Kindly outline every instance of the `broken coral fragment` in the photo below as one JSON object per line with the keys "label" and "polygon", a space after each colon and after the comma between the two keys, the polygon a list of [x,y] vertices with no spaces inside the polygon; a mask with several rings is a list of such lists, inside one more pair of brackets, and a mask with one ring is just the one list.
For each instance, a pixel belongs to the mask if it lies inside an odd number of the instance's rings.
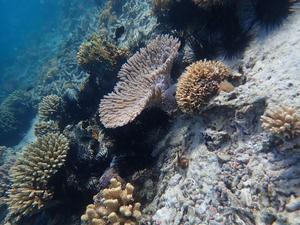
{"label": "broken coral fragment", "polygon": [[300,135],[300,117],[297,113],[296,109],[289,107],[285,106],[281,106],[275,109],[269,110],[261,117],[262,127],[265,129],[270,131],[275,134],[289,138],[293,138]]}
{"label": "broken coral fragment", "polygon": [[100,118],[101,121],[106,128],[116,128],[127,124],[131,122],[147,107],[161,102],[163,98],[164,93],[170,86],[171,80],[170,75],[173,63],[177,55],[180,44],[179,40],[168,35],[161,35],[152,40],[145,48],[141,48],[139,52],[136,53],[124,64],[119,72],[118,76],[120,80],[116,85],[113,92],[107,95],[101,100],[99,108]]}
{"label": "broken coral fragment", "polygon": [[124,188],[119,180],[112,178],[110,182],[110,186],[101,192],[101,198],[96,200],[94,204],[88,205],[86,209],[85,214],[81,216],[81,220],[83,224],[88,225],[95,225],[93,224],[102,225],[116,224],[121,225],[138,225],[142,215],[140,210],[141,204],[137,202],[134,202],[133,194],[134,188],[130,183],[127,183]]}
{"label": "broken coral fragment", "polygon": [[229,76],[231,72],[222,62],[216,61],[209,61],[206,60],[202,61],[198,61],[194,63],[187,67],[184,73],[180,77],[177,85],[176,96],[176,101],[179,107],[183,112],[191,114],[199,112],[219,91],[223,83]]}

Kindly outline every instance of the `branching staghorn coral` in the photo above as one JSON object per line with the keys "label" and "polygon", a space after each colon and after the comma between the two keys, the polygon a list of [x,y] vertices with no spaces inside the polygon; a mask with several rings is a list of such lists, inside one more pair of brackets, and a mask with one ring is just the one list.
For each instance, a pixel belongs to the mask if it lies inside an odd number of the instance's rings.
{"label": "branching staghorn coral", "polygon": [[289,107],[285,106],[281,106],[277,108],[272,110],[268,110],[261,118],[262,126],[265,129],[270,131],[275,134],[289,138],[293,138],[300,135],[300,117],[297,113],[296,109]]}
{"label": "branching staghorn coral", "polygon": [[185,72],[180,77],[177,85],[176,96],[176,101],[179,107],[183,112],[191,114],[199,112],[209,101],[213,97],[217,94],[220,88],[220,84],[230,75],[231,71],[222,63],[218,61],[198,61],[187,67]]}
{"label": "branching staghorn coral", "polygon": [[8,196],[7,203],[9,211],[9,220],[18,221],[24,216],[28,215],[44,207],[48,200],[52,198],[53,194],[50,186],[48,185],[49,179],[53,177],[64,164],[69,148],[69,144],[68,140],[63,134],[53,133],[46,136],[39,137],[35,143],[28,145],[11,169],[11,173],[12,185],[8,192]]}
{"label": "branching staghorn coral", "polygon": [[118,60],[123,57],[125,58],[129,53],[130,52],[126,49],[119,48],[116,46],[103,40],[103,38],[97,34],[93,34],[91,38],[89,40],[82,43],[77,54],[77,60],[79,64],[80,65],[84,67],[85,66],[91,65],[97,63],[108,63],[109,66],[114,66],[116,65]]}
{"label": "branching staghorn coral", "polygon": [[62,98],[56,95],[48,95],[43,98],[39,105],[38,113],[41,120],[45,120],[54,119],[54,120],[59,118],[61,113],[63,110],[63,105],[64,103]]}
{"label": "branching staghorn coral", "polygon": [[42,121],[38,122],[35,126],[34,131],[35,136],[40,137],[46,135],[50,133],[55,133],[59,132],[59,128],[58,123],[52,120],[48,120],[50,121]]}
{"label": "branching staghorn coral", "polygon": [[171,81],[170,74],[172,68],[173,62],[177,56],[180,43],[178,39],[167,35],[162,35],[157,37],[148,44],[147,47],[140,49],[140,51],[136,53],[124,64],[119,72],[118,77],[120,80],[116,85],[113,92],[107,95],[101,100],[99,108],[100,119],[104,126],[108,128],[113,128],[125,125],[131,122],[148,106],[159,103],[162,100],[164,93],[170,86]]}
{"label": "branching staghorn coral", "polygon": [[98,201],[97,196],[95,203],[87,206],[85,214],[81,216],[81,220],[84,225],[110,225],[108,224],[117,225],[138,225],[142,215],[140,209],[141,204],[137,202],[134,202],[133,194],[134,188],[129,182],[123,188],[121,182],[114,178],[112,178],[109,188],[105,189],[101,192],[101,197]]}

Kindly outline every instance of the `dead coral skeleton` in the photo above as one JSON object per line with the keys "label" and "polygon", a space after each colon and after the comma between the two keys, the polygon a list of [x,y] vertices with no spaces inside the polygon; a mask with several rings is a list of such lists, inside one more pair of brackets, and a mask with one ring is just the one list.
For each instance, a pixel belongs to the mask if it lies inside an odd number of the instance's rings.
{"label": "dead coral skeleton", "polygon": [[122,67],[118,75],[119,81],[116,85],[113,92],[107,95],[101,100],[99,108],[100,120],[106,128],[113,128],[125,125],[131,122],[147,107],[156,104],[160,104],[162,100],[166,96],[167,90],[171,85],[170,73],[172,68],[173,62],[177,56],[180,45],[179,40],[168,35],[161,35],[152,40],[145,48],[141,48],[139,52],[135,53]]}
{"label": "dead coral skeleton", "polygon": [[290,107],[286,106],[280,106],[280,107],[273,109],[268,110],[261,118],[262,126],[265,129],[270,131],[275,134],[289,138],[293,138],[300,135],[300,117],[295,108]]}
{"label": "dead coral skeleton", "polygon": [[8,220],[13,221],[19,221],[24,216],[26,216],[44,207],[48,200],[53,197],[53,193],[48,184],[49,179],[53,177],[64,164],[69,148],[69,143],[67,139],[64,135],[56,133],[51,134],[38,138],[36,142],[28,145],[11,169],[11,177],[12,185],[8,192],[7,204],[9,211]]}
{"label": "dead coral skeleton", "polygon": [[199,112],[219,91],[221,87],[226,87],[225,90],[230,90],[229,84],[223,85],[222,84],[231,73],[230,69],[225,66],[222,62],[216,61],[209,61],[205,60],[203,61],[198,61],[194,63],[187,67],[185,72],[180,77],[177,85],[176,96],[176,101],[178,106],[183,112],[191,114]]}
{"label": "dead coral skeleton", "polygon": [[101,194],[102,198],[93,204],[88,205],[86,209],[85,214],[81,216],[81,220],[83,224],[88,225],[107,225],[112,224],[117,225],[138,225],[142,215],[140,210],[141,204],[137,202],[134,202],[133,194],[134,188],[129,182],[123,188],[121,182],[112,177],[110,186],[102,191]]}

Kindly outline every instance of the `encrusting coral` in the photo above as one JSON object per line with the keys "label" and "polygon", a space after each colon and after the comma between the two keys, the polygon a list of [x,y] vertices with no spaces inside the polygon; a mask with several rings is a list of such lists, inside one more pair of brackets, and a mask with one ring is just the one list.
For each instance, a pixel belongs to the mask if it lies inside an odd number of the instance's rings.
{"label": "encrusting coral", "polygon": [[157,37],[148,44],[147,47],[140,49],[140,51],[134,54],[122,67],[118,74],[119,81],[114,88],[113,92],[107,95],[101,100],[99,108],[100,118],[101,121],[106,128],[113,128],[125,125],[131,122],[148,106],[159,103],[170,86],[171,81],[170,74],[172,68],[173,62],[177,56],[180,43],[178,39],[167,35],[162,35]]}
{"label": "encrusting coral", "polygon": [[39,105],[38,112],[39,116],[41,120],[58,119],[63,109],[63,99],[60,97],[56,95],[48,95],[43,98]]}
{"label": "encrusting coral", "polygon": [[97,34],[93,34],[91,38],[88,40],[82,43],[77,54],[77,60],[79,64],[80,65],[84,67],[85,66],[97,63],[108,63],[109,66],[115,66],[120,58],[125,57],[129,54],[129,51],[126,49],[119,48],[116,46],[103,40],[101,36]]}
{"label": "encrusting coral", "polygon": [[38,122],[35,126],[34,131],[35,136],[39,137],[42,136],[47,135],[49,133],[54,133],[59,132],[59,128],[58,123],[52,120],[48,120],[50,121],[42,121]]}
{"label": "encrusting coral", "polygon": [[177,85],[176,96],[176,101],[179,107],[183,112],[191,114],[199,112],[209,101],[213,97],[217,94],[220,89],[222,82],[228,78],[231,73],[230,69],[228,68],[222,63],[218,61],[209,61],[206,60],[202,61],[198,61],[187,67],[185,72],[180,77]]}
{"label": "encrusting coral", "polygon": [[102,190],[100,199],[95,198],[95,203],[88,205],[86,209],[85,214],[81,216],[81,220],[83,224],[88,225],[138,225],[142,215],[140,210],[141,204],[137,202],[134,202],[133,193],[135,187],[128,182],[123,188],[121,183],[116,178],[112,178],[110,186],[106,189]]}
{"label": "encrusting coral", "polygon": [[64,164],[69,148],[69,144],[68,140],[64,135],[56,133],[51,134],[38,138],[37,141],[27,146],[20,157],[17,160],[15,164],[11,169],[11,177],[12,185],[8,192],[8,196],[7,203],[9,211],[8,219],[14,221],[18,221],[24,216],[28,215],[44,207],[47,201],[52,198],[53,194],[50,186],[48,185],[49,179],[53,177]]}
{"label": "encrusting coral", "polygon": [[272,133],[287,137],[288,138],[293,138],[300,135],[300,116],[299,116],[294,108],[285,106],[281,106],[273,110],[269,110],[261,117],[262,127],[267,130],[271,131]]}

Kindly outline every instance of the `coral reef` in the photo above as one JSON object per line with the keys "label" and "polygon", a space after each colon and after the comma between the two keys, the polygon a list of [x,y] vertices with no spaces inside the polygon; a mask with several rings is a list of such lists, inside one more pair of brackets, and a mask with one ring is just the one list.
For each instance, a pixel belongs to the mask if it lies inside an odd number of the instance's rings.
{"label": "coral reef", "polygon": [[12,93],[1,103],[0,108],[0,140],[2,144],[10,145],[15,142],[14,138],[18,139],[22,136],[22,132],[26,129],[32,116],[33,108],[33,103],[30,94],[24,91],[17,90]]}
{"label": "coral reef", "polygon": [[99,108],[100,119],[104,126],[108,128],[112,128],[122,126],[127,124],[134,120],[143,110],[143,109],[160,101],[165,91],[170,87],[170,74],[173,63],[177,55],[180,43],[177,39],[167,35],[163,35],[157,37],[148,44],[146,48],[142,48],[129,59],[127,63],[123,65],[118,75],[120,80],[116,85],[113,92],[107,95],[101,100]]}
{"label": "coral reef", "polygon": [[19,221],[24,216],[26,216],[44,207],[48,200],[54,196],[50,186],[48,184],[49,181],[64,164],[69,148],[69,144],[67,138],[61,134],[51,134],[38,138],[36,142],[28,145],[11,169],[11,177],[12,185],[8,192],[8,196],[7,203],[9,211],[8,219],[14,221]]}
{"label": "coral reef", "polygon": [[121,182],[114,178],[113,178],[109,187],[101,191],[101,197],[95,195],[95,203],[87,206],[86,212],[81,217],[83,224],[92,225],[106,225],[110,224],[131,225],[138,225],[142,215],[140,210],[141,204],[137,202],[135,202],[133,196],[134,186],[128,183],[123,188]]}
{"label": "coral reef", "polygon": [[11,168],[14,164],[16,160],[17,159],[13,156],[6,160],[6,162],[2,165],[0,167],[0,178],[1,176],[0,183],[0,206],[7,203],[6,202],[6,201],[8,197],[8,190],[10,189],[11,185],[11,181],[9,172]]}
{"label": "coral reef", "polygon": [[223,81],[228,78],[231,72],[224,64],[218,61],[198,61],[187,67],[185,72],[180,77],[177,85],[176,96],[176,100],[179,107],[183,112],[192,114],[198,112],[218,93],[220,84]]}
{"label": "coral reef", "polygon": [[63,105],[64,103],[62,98],[56,95],[48,95],[43,98],[39,105],[38,112],[39,116],[41,120],[56,120],[60,118],[63,110]]}
{"label": "coral reef", "polygon": [[295,108],[284,106],[280,106],[280,107],[270,110],[269,110],[261,117],[262,127],[267,130],[275,134],[289,138],[293,138],[300,135],[300,117]]}
{"label": "coral reef", "polygon": [[41,121],[36,124],[34,128],[34,132],[35,136],[40,137],[46,135],[50,133],[55,133],[59,132],[59,128],[58,123],[52,120],[48,120],[50,121]]}
{"label": "coral reef", "polygon": [[202,7],[205,8],[213,6],[220,5],[225,4],[223,3],[227,0],[223,1],[225,0],[192,0],[194,4],[198,6],[198,7]]}
{"label": "coral reef", "polygon": [[106,68],[110,68],[116,65],[119,60],[128,56],[129,52],[127,49],[119,48],[116,46],[112,44],[105,41],[104,42],[104,38],[97,34],[93,34],[91,38],[88,40],[82,43],[77,54],[77,60],[80,66],[87,67],[93,65],[93,64],[102,63],[107,65]]}

